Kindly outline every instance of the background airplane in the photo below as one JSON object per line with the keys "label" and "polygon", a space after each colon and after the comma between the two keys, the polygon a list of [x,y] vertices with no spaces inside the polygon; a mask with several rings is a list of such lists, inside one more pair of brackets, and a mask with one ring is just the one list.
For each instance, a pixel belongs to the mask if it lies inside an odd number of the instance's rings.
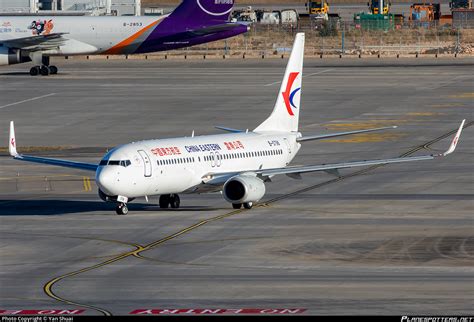
{"label": "background airplane", "polygon": [[387,129],[388,127],[329,134],[303,136],[298,130],[301,94],[304,41],[304,33],[298,33],[293,48],[273,111],[270,116],[253,131],[243,131],[221,127],[218,128],[231,132],[224,134],[151,140],[130,143],[115,148],[106,154],[99,164],[84,163],[18,154],[16,147],[16,141],[13,122],[10,123],[10,134],[9,149],[10,155],[19,160],[94,171],[100,199],[117,203],[116,214],[128,214],[127,203],[136,198],[160,195],[159,204],[161,208],[179,208],[180,202],[179,193],[200,193],[221,191],[225,199],[237,209],[243,206],[248,209],[265,195],[265,183],[270,181],[273,176],[284,174],[293,178],[299,178],[302,173],[324,171],[338,175],[339,169],[373,165],[428,160],[446,156],[454,151],[465,121],[462,122],[448,150],[441,154],[377,160],[369,160],[331,164],[300,166],[288,166],[301,147],[301,143],[309,141]]}
{"label": "background airplane", "polygon": [[0,16],[0,26],[3,30],[0,34],[0,65],[8,65],[33,61],[35,66],[30,69],[30,74],[34,76],[39,74],[43,75],[56,74],[58,70],[56,66],[50,66],[50,56],[91,55],[134,54],[170,50],[210,42],[235,36],[249,30],[246,25],[228,22],[229,15],[233,7],[233,0],[184,0],[172,13],[158,17],[142,16],[114,16],[90,17],[78,16],[74,17],[58,16],[43,17],[39,16]]}

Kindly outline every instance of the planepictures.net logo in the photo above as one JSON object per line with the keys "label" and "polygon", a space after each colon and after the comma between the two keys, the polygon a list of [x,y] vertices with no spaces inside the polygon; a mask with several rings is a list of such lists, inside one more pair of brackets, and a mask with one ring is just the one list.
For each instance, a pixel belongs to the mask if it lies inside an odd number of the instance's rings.
{"label": "planepictures.net logo", "polygon": [[[233,1],[235,0],[196,0],[198,5],[200,8],[202,10],[209,15],[218,16],[229,14],[232,10],[233,6]],[[216,11],[220,9],[222,9],[225,11]]]}

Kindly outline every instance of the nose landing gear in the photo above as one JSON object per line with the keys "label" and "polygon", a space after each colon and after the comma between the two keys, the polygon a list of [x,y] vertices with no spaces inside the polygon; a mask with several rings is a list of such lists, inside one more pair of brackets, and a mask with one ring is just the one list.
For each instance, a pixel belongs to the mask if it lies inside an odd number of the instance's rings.
{"label": "nose landing gear", "polygon": [[119,203],[116,208],[116,211],[117,215],[124,215],[128,214],[128,208],[126,204],[124,203]]}

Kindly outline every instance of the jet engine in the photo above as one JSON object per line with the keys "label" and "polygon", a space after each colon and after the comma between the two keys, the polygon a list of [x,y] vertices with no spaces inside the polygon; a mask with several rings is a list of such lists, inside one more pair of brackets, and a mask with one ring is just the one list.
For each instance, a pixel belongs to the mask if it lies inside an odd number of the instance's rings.
{"label": "jet engine", "polygon": [[27,62],[31,61],[31,59],[28,55],[24,55],[22,51],[17,49],[13,49],[3,46],[0,45],[0,66],[5,65],[9,65]]}
{"label": "jet engine", "polygon": [[236,204],[240,204],[250,202],[257,202],[264,196],[265,192],[265,186],[264,182],[260,179],[256,177],[248,175],[239,175],[231,178],[224,184],[223,193],[225,199],[229,202]]}

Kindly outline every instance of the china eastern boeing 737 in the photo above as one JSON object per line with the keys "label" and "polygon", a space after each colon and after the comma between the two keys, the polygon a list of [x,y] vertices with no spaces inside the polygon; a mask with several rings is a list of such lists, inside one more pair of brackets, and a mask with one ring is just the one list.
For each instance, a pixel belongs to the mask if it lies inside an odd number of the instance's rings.
{"label": "china eastern boeing 737", "polygon": [[235,36],[246,32],[249,28],[243,24],[228,22],[228,18],[233,6],[233,0],[184,0],[172,13],[158,17],[142,16],[109,16],[105,17],[63,16],[42,17],[38,16],[0,16],[0,65],[14,64],[32,61],[37,66],[31,67],[30,74],[34,76],[39,74],[43,75],[56,74],[58,68],[49,64],[51,56],[137,54],[170,50],[210,42]]}
{"label": "china eastern boeing 737", "polygon": [[288,166],[303,144],[307,141],[381,130],[386,128],[380,128],[329,134],[305,136],[298,132],[298,124],[300,108],[304,43],[304,33],[299,33],[296,37],[283,80],[271,115],[253,131],[243,131],[220,127],[230,133],[214,135],[140,141],[116,147],[105,155],[99,164],[84,163],[19,154],[17,150],[13,121],[10,125],[9,153],[17,160],[81,169],[95,172],[95,178],[101,200],[117,203],[116,214],[128,214],[127,203],[136,198],[160,195],[159,204],[161,208],[179,208],[180,204],[179,194],[214,192],[221,191],[225,199],[237,209],[243,206],[248,209],[265,195],[265,184],[274,176],[284,174],[293,178],[299,178],[301,174],[317,171],[324,171],[337,174],[337,169],[384,164],[435,159],[446,156],[454,151],[464,124],[463,120],[448,150],[441,154],[317,165],[297,166]]}

